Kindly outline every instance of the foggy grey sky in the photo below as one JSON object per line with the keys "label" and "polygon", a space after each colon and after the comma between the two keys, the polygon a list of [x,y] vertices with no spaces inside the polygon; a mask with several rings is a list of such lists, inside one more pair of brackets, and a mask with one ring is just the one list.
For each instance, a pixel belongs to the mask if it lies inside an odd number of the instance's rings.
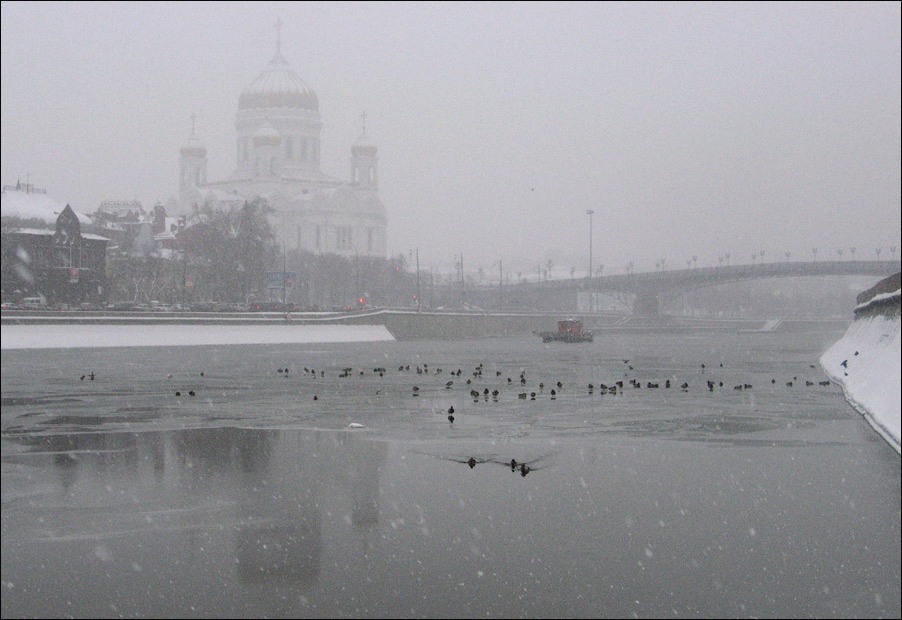
{"label": "foggy grey sky", "polygon": [[388,248],[392,255],[420,248],[421,265],[448,268],[461,252],[468,268],[504,260],[505,270],[528,271],[547,261],[585,271],[588,261],[588,209],[594,209],[593,261],[618,274],[631,259],[637,271],[651,270],[661,257],[674,269],[696,254],[700,265],[717,264],[717,257],[731,251],[733,263],[750,262],[751,253],[765,250],[767,259],[807,257],[817,245],[820,260],[856,245],[858,258],[874,256],[874,248],[900,244],[900,3],[802,4],[544,4],[114,3],[110,4],[2,2],[2,184],[26,178],[81,212],[93,212],[103,199],[139,198],[147,207],[177,194],[178,150],[189,134],[191,112],[197,113],[197,133],[207,146],[210,180],[225,178],[235,168],[235,117],[239,96],[275,53],[275,20],[282,18],[282,54],[319,97],[322,120],[322,171],[347,181],[351,143],[360,133],[360,113],[366,109],[368,133],[380,149],[380,194],[388,213]]}

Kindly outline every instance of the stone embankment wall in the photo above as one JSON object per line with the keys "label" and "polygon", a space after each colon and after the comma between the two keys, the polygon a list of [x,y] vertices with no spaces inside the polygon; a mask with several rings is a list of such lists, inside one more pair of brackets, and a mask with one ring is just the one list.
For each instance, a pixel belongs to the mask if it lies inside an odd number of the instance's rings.
{"label": "stone embankment wall", "polygon": [[878,282],[874,287],[858,295],[854,319],[843,337],[825,352],[820,360],[823,369],[831,379],[842,387],[847,400],[898,453],[902,434],[902,399],[899,392],[902,387],[902,374],[900,346],[902,335],[900,328],[900,301],[902,297],[899,273]]}
{"label": "stone embankment wall", "polygon": [[856,320],[876,316],[884,316],[888,318],[899,317],[900,309],[900,299],[899,292],[902,287],[902,271],[882,280],[873,287],[859,294],[856,299],[857,305],[854,311]]}

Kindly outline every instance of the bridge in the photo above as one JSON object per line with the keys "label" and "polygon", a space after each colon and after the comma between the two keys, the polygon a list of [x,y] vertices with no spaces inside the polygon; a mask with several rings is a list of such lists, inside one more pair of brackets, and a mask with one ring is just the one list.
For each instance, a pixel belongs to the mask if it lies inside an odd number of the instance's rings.
{"label": "bridge", "polygon": [[[504,287],[500,292],[509,296],[522,298],[530,293],[546,293],[560,295],[581,292],[597,293],[632,298],[633,313],[638,315],[651,316],[658,314],[661,300],[701,288],[743,281],[771,278],[838,276],[869,276],[884,277],[900,271],[902,260],[846,260],[844,261],[778,262],[693,268],[579,278],[521,283]],[[466,297],[477,304],[481,298],[499,297],[498,284],[489,286],[467,287]]]}

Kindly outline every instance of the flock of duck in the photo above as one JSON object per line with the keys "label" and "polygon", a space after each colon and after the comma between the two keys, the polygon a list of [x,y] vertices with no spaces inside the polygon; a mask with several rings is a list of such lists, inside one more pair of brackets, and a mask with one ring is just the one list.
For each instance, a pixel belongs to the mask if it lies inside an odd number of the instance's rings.
{"label": "flock of duck", "polygon": [[[665,389],[678,388],[685,393],[690,390],[690,384],[685,381],[678,384],[669,378],[662,381],[641,381],[635,378],[630,378],[627,371],[623,379],[595,385],[591,382],[585,387],[591,396],[596,390],[601,394],[618,394],[630,389]],[[495,378],[510,386],[518,385],[520,389],[517,393],[518,400],[536,400],[538,396],[545,395],[546,385],[542,380],[531,390],[526,390],[527,380],[525,370],[521,370],[517,379],[508,376],[505,381],[500,379],[503,373],[495,370]],[[470,386],[469,393],[476,403],[479,399],[498,401],[502,394],[501,390],[484,387],[481,391]],[[443,374],[443,368],[431,368],[426,363],[414,366],[414,372],[418,375],[427,375],[438,376]],[[481,362],[462,383],[468,386],[483,378],[484,367]],[[548,394],[553,401],[564,390],[564,384],[561,380],[548,385]],[[367,373],[363,370],[356,370],[352,367],[344,367],[339,371],[338,378],[347,378],[353,375],[362,377]],[[310,378],[326,378],[326,371],[303,367],[303,374]],[[724,382],[706,379],[704,385],[707,390],[711,392],[724,387]],[[808,388],[815,385],[828,386],[832,383],[829,379],[816,382],[805,379],[804,384]],[[749,383],[740,383],[732,386],[735,391],[751,390],[754,386]],[[372,368],[372,373],[383,378],[388,370],[384,367]],[[278,375],[288,378],[290,374],[290,367],[280,368],[276,369]],[[801,384],[797,376],[793,376],[791,380],[785,382],[786,388]],[[455,385],[455,379],[444,381],[442,387],[447,390],[452,390]],[[463,373],[461,367],[447,373],[459,380]],[[415,397],[420,395],[421,389],[419,385],[412,385],[411,394]],[[81,375],[80,380],[95,380],[95,374],[92,370],[89,374]],[[454,409],[452,405],[447,412],[449,422],[454,423]],[[621,361],[630,372],[635,370],[627,358]],[[408,364],[397,367],[399,372],[411,371],[411,366]],[[195,396],[197,392],[190,389],[186,395]],[[841,364],[844,368],[848,368],[848,360],[844,360]],[[700,367],[703,372],[708,368],[703,362]],[[777,384],[777,378],[771,378],[771,384]],[[176,396],[182,396],[182,391],[175,391]],[[204,378],[204,372],[200,371],[199,376]],[[318,400],[318,396],[314,395],[312,400]],[[170,373],[166,378],[173,379]],[[723,362],[718,366],[723,369]]]}
{"label": "flock of duck", "polygon": [[[411,395],[417,398],[425,389],[436,390],[453,390],[457,384],[467,386],[469,395],[475,403],[481,400],[498,402],[502,395],[502,389],[486,387],[476,389],[475,384],[483,380],[484,366],[481,362],[462,380],[464,371],[460,368],[446,372],[440,367],[430,368],[429,364],[418,365],[401,364],[397,369],[399,373],[413,372],[420,376],[438,377],[442,375],[453,377],[438,384],[425,385],[423,389],[418,385],[411,386]],[[605,383],[588,383],[585,388],[590,396],[595,393],[617,395],[634,389],[678,389],[683,392],[690,391],[690,384],[686,381],[677,384],[677,380],[643,381],[629,377],[629,373],[636,370],[629,359],[623,359],[624,371],[623,378]],[[520,400],[535,400],[546,393],[553,401],[565,390],[565,383],[559,380],[546,385],[544,381],[539,382],[529,389],[525,370],[521,370],[516,379],[511,376],[504,378],[500,369],[494,372],[495,383],[517,388],[516,396]],[[439,457],[469,465],[471,469],[482,463],[502,464],[525,477],[529,472],[541,467],[537,465],[545,456],[532,461],[498,460],[493,456],[475,458]],[[340,368],[337,378],[364,377],[368,372],[352,367]],[[303,377],[325,379],[327,375],[325,370],[303,367]],[[724,381],[705,379],[702,385],[709,392],[724,388]],[[733,391],[751,390],[754,386],[749,383],[739,383],[732,386]],[[456,409],[452,404],[447,410],[447,420],[452,425],[455,420]],[[372,376],[384,377],[388,372],[385,367],[376,367],[372,369]],[[797,375],[784,382],[786,388],[801,384]],[[287,366],[276,370],[278,376],[289,378],[291,371]],[[80,380],[95,380],[96,375],[92,370],[89,374],[81,375]],[[822,379],[817,385],[830,386],[832,381]],[[191,397],[196,396],[198,392],[192,389],[184,393]],[[808,387],[816,385],[814,381],[805,380],[804,385]],[[700,369],[704,374],[708,366],[702,362]],[[352,423],[351,428],[362,428],[362,424]],[[840,364],[847,369],[849,360],[845,360]],[[174,392],[175,396],[182,396],[183,392],[179,390]],[[777,384],[777,379],[772,377],[770,384]],[[313,401],[319,400],[318,395],[313,395]],[[205,373],[201,371],[198,376],[203,377]],[[168,373],[167,378],[172,379],[173,375]],[[718,367],[723,369],[723,362]],[[568,385],[567,390],[574,389]]]}

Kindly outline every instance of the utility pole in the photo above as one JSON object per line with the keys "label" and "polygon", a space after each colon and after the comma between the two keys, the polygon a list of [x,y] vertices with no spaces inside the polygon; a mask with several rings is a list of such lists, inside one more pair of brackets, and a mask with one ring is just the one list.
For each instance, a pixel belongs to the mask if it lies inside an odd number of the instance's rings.
{"label": "utility pole", "polygon": [[418,248],[416,248],[416,268],[417,280],[416,278],[417,286],[417,312],[420,312],[421,299],[420,278],[419,257]]}
{"label": "utility pole", "polygon": [[282,303],[287,305],[287,252],[284,242],[283,244],[283,270],[282,274],[283,288]]}
{"label": "utility pole", "polygon": [[588,275],[590,287],[589,294],[590,292],[590,312],[594,311],[594,299],[595,295],[591,285],[591,281],[593,273],[592,241],[592,234],[593,230],[592,221],[595,211],[589,208],[586,212],[589,216],[590,223],[589,232],[589,268]]}
{"label": "utility pole", "polygon": [[463,262],[463,253],[460,256],[459,266],[461,286],[461,296],[462,308],[466,298],[465,287],[465,282]]}
{"label": "utility pole", "polygon": [[503,272],[502,259],[499,259],[499,311],[503,313]]}

